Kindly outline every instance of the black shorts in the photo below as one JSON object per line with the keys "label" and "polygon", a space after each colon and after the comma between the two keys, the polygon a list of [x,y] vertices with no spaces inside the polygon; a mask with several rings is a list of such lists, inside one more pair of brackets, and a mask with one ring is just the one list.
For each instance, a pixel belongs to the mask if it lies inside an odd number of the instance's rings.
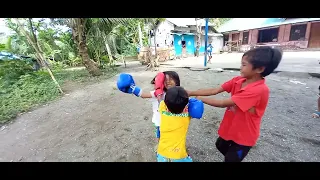
{"label": "black shorts", "polygon": [[227,162],[241,162],[245,157],[248,153],[252,147],[250,146],[246,146],[240,145],[231,140],[227,141],[219,137],[216,142],[216,146],[219,151],[223,154],[225,158],[224,161]]}

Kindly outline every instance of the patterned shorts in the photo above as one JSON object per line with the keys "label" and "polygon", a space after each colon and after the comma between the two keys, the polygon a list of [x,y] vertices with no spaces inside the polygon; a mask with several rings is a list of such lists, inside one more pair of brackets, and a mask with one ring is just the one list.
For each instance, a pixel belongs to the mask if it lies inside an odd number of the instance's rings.
{"label": "patterned shorts", "polygon": [[156,138],[160,138],[160,127],[159,126],[155,126],[155,132]]}
{"label": "patterned shorts", "polygon": [[157,154],[157,162],[193,162],[192,158],[189,156],[185,157],[187,158],[177,159],[173,159],[167,158],[159,154]]}

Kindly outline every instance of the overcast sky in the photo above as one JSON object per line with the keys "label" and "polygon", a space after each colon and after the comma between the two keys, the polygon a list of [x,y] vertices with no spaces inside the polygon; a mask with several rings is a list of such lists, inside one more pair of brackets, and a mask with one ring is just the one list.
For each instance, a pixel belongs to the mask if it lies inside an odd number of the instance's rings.
{"label": "overcast sky", "polygon": [[[6,33],[6,35],[10,34],[10,32],[13,32],[7,27],[6,27],[5,23],[4,19],[5,20],[4,18],[0,18],[0,33],[2,32]],[[69,28],[65,26],[55,26],[58,27],[63,31],[67,31]],[[45,22],[49,23],[50,20],[46,18]],[[34,20],[37,20],[41,18],[39,18],[34,18]]]}
{"label": "overcast sky", "polygon": [[10,33],[10,29],[6,27],[5,23],[4,18],[0,18],[0,32],[5,32],[3,33],[9,34]]}

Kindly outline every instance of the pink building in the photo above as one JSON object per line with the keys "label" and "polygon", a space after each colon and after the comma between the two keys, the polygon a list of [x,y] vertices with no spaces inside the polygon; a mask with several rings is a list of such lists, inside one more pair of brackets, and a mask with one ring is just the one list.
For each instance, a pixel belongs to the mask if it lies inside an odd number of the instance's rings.
{"label": "pink building", "polygon": [[253,47],[267,45],[277,46],[283,49],[308,49],[306,48],[315,49],[320,48],[320,18],[234,18],[223,25],[216,30],[224,35],[224,45],[228,42],[237,42],[239,46],[238,50],[245,51]]}

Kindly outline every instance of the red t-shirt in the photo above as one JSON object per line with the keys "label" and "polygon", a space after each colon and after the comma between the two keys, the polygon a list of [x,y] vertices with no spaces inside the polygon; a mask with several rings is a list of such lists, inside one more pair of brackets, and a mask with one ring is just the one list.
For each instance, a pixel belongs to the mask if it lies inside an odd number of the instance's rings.
{"label": "red t-shirt", "polygon": [[240,76],[238,76],[224,83],[222,87],[226,92],[231,93],[231,98],[236,105],[227,108],[222,121],[220,127],[218,131],[219,136],[225,140],[231,140],[238,144],[248,146],[254,146],[259,138],[260,132],[260,127],[262,116],[263,116],[267,106],[269,97],[269,89],[265,83],[264,79],[249,84],[242,88],[241,89],[242,83],[246,81],[246,79]]}

